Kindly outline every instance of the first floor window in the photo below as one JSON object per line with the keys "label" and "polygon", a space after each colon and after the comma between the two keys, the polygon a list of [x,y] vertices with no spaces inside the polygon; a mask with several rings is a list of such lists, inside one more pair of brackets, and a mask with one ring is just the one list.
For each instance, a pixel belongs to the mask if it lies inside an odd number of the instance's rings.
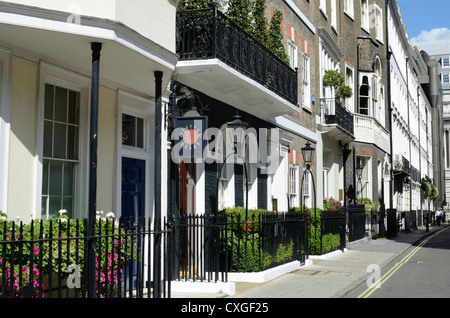
{"label": "first floor window", "polygon": [[298,60],[297,56],[298,52],[297,45],[290,39],[288,39],[288,51],[287,53],[289,61],[290,67],[294,69],[298,67],[298,63],[297,60]]}
{"label": "first floor window", "polygon": [[58,212],[62,209],[67,210],[69,216],[73,216],[76,192],[75,190],[77,169],[79,165],[79,156],[80,104],[80,93],[75,91],[53,85],[46,84],[45,89],[43,151],[42,198],[42,218],[53,218],[58,217]]}
{"label": "first floor window", "polygon": [[303,100],[302,102],[305,107],[310,108],[310,102],[309,104],[310,96],[310,62],[309,58],[306,54],[302,54],[302,76],[303,96]]}

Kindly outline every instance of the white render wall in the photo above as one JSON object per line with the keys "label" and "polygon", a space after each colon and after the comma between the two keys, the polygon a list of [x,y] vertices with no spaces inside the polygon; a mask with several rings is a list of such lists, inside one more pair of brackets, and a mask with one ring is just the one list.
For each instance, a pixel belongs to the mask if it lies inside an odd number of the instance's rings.
{"label": "white render wall", "polygon": [[72,23],[76,23],[77,15],[106,19],[120,22],[142,35],[173,52],[175,51],[175,30],[176,8],[179,0],[94,0],[41,0],[37,1],[33,0],[12,0],[7,2],[52,10],[67,12],[68,21]]}

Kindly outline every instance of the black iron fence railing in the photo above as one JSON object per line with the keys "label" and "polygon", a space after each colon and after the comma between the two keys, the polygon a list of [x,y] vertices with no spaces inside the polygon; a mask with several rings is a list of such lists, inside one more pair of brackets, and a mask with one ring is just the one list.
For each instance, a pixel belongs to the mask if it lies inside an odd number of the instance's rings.
{"label": "black iron fence railing", "polygon": [[225,15],[214,7],[209,9],[178,11],[177,16],[177,33],[176,50],[182,60],[191,60],[216,58],[253,80],[269,89],[294,105],[298,105],[298,71],[291,68],[268,49],[225,16]]}
{"label": "black iron fence railing", "polygon": [[[62,218],[58,220],[34,220],[29,224],[17,223],[13,221],[0,221],[0,298],[87,298],[89,286],[95,286],[95,298],[119,298],[170,297],[170,276],[165,272],[159,277],[154,277],[153,254],[153,242],[156,235],[161,236],[164,250],[167,248],[167,230],[157,233],[150,229],[150,223],[145,224],[144,220],[136,224],[129,222],[117,222],[113,219],[97,221],[97,235],[93,237],[87,235],[87,220],[70,220]],[[88,276],[89,261],[87,247],[89,241],[96,241],[95,272]],[[163,282],[162,287],[156,291],[152,289],[155,278]]]}
{"label": "black iron fence railing", "polygon": [[320,254],[322,254],[334,251],[339,250],[343,251],[346,245],[345,237],[346,225],[345,209],[341,211],[331,212],[325,212],[321,214],[321,241],[320,248],[321,246]]}
{"label": "black iron fence railing", "polygon": [[348,221],[348,241],[351,242],[362,239],[366,236],[366,219],[367,219],[364,205],[358,205],[356,206],[348,206],[347,209],[348,217],[347,215]]}
{"label": "black iron fence railing", "polygon": [[227,272],[256,272],[265,270],[288,262],[297,261],[304,264],[307,253],[305,218],[298,213],[261,213],[259,214],[251,214],[246,218],[241,214],[218,215],[202,215],[190,216],[182,215],[171,220],[171,245],[174,257],[172,275],[174,279],[180,280],[203,281],[228,281]]}
{"label": "black iron fence railing", "polygon": [[[251,213],[246,217],[242,214],[197,215],[192,216],[181,215],[164,222],[163,231],[155,232],[146,220],[121,222],[113,219],[98,220],[96,225],[97,231],[95,236],[87,236],[87,220],[34,220],[29,225],[12,221],[0,221],[0,298],[86,298],[90,287],[95,285],[95,298],[150,298],[171,297],[171,280],[208,281],[228,281],[228,272],[256,272],[294,261],[304,264],[307,256],[326,253],[345,248],[346,210],[322,213],[311,222],[311,215],[299,212],[279,213],[263,212]],[[359,238],[358,233],[364,236],[365,223],[364,206],[348,210],[351,241]],[[89,261],[87,248],[91,241],[95,241],[96,253],[93,275],[88,275]],[[156,240],[161,243],[161,253],[155,253]],[[156,263],[155,255],[162,255],[160,260]]]}
{"label": "black iron fence railing", "polygon": [[332,98],[322,98],[321,102],[322,120],[327,124],[336,124],[340,126],[352,135],[354,134],[354,117],[346,108],[342,106],[338,99]]}

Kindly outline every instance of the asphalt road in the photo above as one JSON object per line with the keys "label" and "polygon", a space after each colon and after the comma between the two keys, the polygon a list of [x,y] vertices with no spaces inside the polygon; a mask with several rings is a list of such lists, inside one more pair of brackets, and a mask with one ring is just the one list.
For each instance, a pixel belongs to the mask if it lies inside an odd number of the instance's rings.
{"label": "asphalt road", "polygon": [[347,294],[345,298],[446,298],[450,297],[450,226],[432,234],[411,247],[387,265],[382,268],[378,268],[374,267],[369,279]]}

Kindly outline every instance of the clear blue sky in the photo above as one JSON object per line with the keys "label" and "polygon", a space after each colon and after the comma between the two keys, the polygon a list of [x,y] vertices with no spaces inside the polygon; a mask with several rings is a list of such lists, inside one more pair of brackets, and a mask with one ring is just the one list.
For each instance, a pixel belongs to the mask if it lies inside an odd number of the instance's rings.
{"label": "clear blue sky", "polygon": [[408,30],[409,38],[412,42],[416,41],[435,40],[450,40],[450,0],[398,0],[402,15],[402,19]]}

